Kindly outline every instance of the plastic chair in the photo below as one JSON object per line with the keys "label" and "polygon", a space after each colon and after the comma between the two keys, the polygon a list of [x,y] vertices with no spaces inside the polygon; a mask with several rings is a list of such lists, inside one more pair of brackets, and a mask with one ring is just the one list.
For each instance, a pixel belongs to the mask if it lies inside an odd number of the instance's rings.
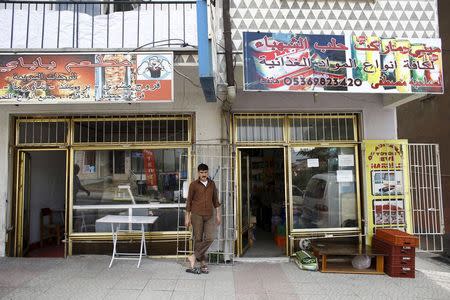
{"label": "plastic chair", "polygon": [[40,246],[43,247],[44,241],[45,240],[53,238],[56,238],[57,244],[58,245],[60,245],[61,237],[61,226],[62,225],[53,223],[53,219],[52,210],[49,208],[42,208],[40,214]]}

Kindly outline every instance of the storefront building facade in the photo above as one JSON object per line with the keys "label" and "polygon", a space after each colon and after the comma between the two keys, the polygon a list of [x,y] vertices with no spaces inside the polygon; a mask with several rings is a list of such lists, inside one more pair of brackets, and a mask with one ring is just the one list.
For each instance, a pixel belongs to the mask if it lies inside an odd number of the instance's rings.
{"label": "storefront building facade", "polygon": [[[358,237],[370,244],[370,238],[376,228],[391,226],[416,233],[421,232],[425,219],[433,224],[428,232],[443,232],[443,216],[438,214],[430,218],[413,213],[418,207],[408,206],[408,197],[418,198],[414,191],[418,186],[413,177],[383,163],[373,164],[373,154],[385,161],[402,161],[408,147],[411,160],[418,156],[412,145],[397,146],[396,106],[419,99],[429,92],[411,87],[402,94],[400,86],[394,86],[375,91],[375,85],[365,90],[358,89],[376,82],[382,84],[380,79],[374,79],[372,75],[389,77],[384,66],[379,74],[368,71],[366,77],[358,75],[358,63],[350,66],[357,58],[355,42],[362,35],[368,45],[375,40],[379,41],[381,50],[378,57],[367,54],[366,62],[386,61],[388,39],[397,39],[397,47],[409,39],[412,48],[416,38],[433,39],[438,38],[437,1],[316,1],[293,2],[275,1],[250,1],[231,1],[231,36],[236,66],[234,70],[237,92],[232,105],[233,121],[232,143],[236,150],[238,175],[238,248],[236,252],[241,255],[254,254],[251,238],[256,226],[256,241],[266,233],[261,223],[270,222],[270,236],[285,254],[292,254],[306,238]],[[345,91],[326,87],[318,81],[323,77],[330,81],[340,71],[339,67],[328,69],[329,74],[323,76],[323,66],[338,60],[339,53],[346,53],[342,65],[348,64],[352,71],[343,71],[344,78],[362,79],[358,88],[347,82]],[[271,221],[264,221],[265,207],[262,194],[271,192],[266,186],[275,185],[276,192],[283,194],[281,205],[271,204]],[[385,176],[398,183],[389,186],[387,193],[379,185],[377,177]],[[266,161],[265,176],[257,174],[267,156],[281,157],[281,160]],[[439,240],[437,248],[425,246],[421,250],[441,250],[443,240]],[[280,163],[279,172],[273,172],[270,164]],[[368,151],[386,146],[393,150]],[[432,199],[442,200],[442,196],[432,195]],[[281,187],[275,178],[283,178]],[[372,139],[377,146],[369,148]],[[390,94],[391,89],[397,89],[398,93]],[[344,162],[345,158],[350,158],[351,162]],[[274,256],[281,255],[274,250]],[[435,207],[443,208],[441,203]]]}
{"label": "storefront building facade", "polygon": [[[179,229],[180,182],[192,179],[188,158],[193,150],[203,144],[221,144],[221,103],[207,103],[199,81],[197,42],[197,6],[195,0],[176,3],[132,3],[121,1],[112,3],[35,3],[23,2],[2,4],[2,27],[10,33],[9,38],[2,40],[2,104],[1,114],[3,150],[2,161],[2,212],[1,256],[27,256],[43,241],[44,246],[54,244],[54,240],[42,237],[42,209],[51,208],[54,223],[58,225],[61,234],[55,239],[62,241],[58,255],[88,253],[111,253],[111,232],[109,227],[96,222],[100,215],[128,213],[130,205],[145,205],[131,211],[136,215],[147,215],[154,212],[159,220],[148,235],[150,255],[161,256],[176,255],[176,237],[189,235],[186,229]],[[32,77],[45,80],[30,88],[26,87]],[[17,56],[11,49],[24,49]]]}
{"label": "storefront building facade", "polygon": [[[229,1],[235,84],[227,83],[226,44],[223,37],[223,0],[213,3],[181,1],[177,4],[143,4],[124,11],[117,7],[107,12],[113,5],[83,6],[54,9],[42,8],[30,11],[29,5],[13,7],[2,4],[11,35],[2,44],[4,54],[11,56],[21,65],[18,56],[43,55],[62,54],[58,48],[69,47],[73,53],[63,55],[116,55],[135,55],[143,57],[173,53],[172,98],[163,104],[161,96],[153,101],[129,101],[123,93],[108,100],[104,97],[93,101],[55,101],[28,95],[20,101],[19,96],[3,102],[0,114],[1,132],[0,164],[1,168],[0,199],[1,248],[0,255],[23,256],[40,240],[38,231],[40,210],[47,206],[63,214],[61,225],[65,227],[65,254],[110,253],[111,235],[109,228],[95,222],[99,217],[109,214],[126,214],[129,210],[136,215],[156,214],[160,221],[146,233],[151,256],[174,256],[190,249],[189,232],[182,228],[184,203],[183,184],[195,178],[195,165],[203,161],[210,165],[210,175],[218,184],[224,208],[224,221],[213,250],[226,254],[225,260],[234,255],[244,256],[252,250],[256,236],[270,236],[277,250],[268,256],[290,255],[298,246],[299,239],[304,237],[347,236],[361,238],[368,229],[366,210],[367,179],[364,146],[366,140],[397,140],[396,105],[423,97],[420,93],[390,94],[344,91],[257,91],[244,88],[244,32],[275,32],[322,35],[374,35],[384,38],[438,38],[437,3],[431,0],[406,1],[262,1]],[[91,24],[85,37],[76,30],[71,31],[72,40],[50,40],[45,22],[63,12]],[[32,29],[18,30],[19,13],[46,18],[36,41],[30,38]],[[206,38],[210,61],[204,59],[204,32],[197,31],[199,8],[206,6],[211,12],[203,15],[209,23]],[[102,33],[97,31],[103,22],[122,25]],[[137,38],[131,41],[128,29],[134,27],[137,21]],[[2,61],[2,68],[7,69],[12,58]],[[106,76],[94,73],[95,81]],[[113,32],[122,32],[116,41]],[[154,13],[167,19],[158,21]],[[103,65],[104,69],[123,67]],[[131,74],[136,66],[122,74]]]}

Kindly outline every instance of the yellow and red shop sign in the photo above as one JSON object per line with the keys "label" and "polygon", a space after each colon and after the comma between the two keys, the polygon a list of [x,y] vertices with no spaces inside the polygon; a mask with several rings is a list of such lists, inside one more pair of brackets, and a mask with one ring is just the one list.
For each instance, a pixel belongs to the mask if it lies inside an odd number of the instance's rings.
{"label": "yellow and red shop sign", "polygon": [[101,54],[87,53],[85,54],[62,54],[0,55],[0,103],[57,103],[80,102],[128,102],[132,101],[147,102],[173,102],[173,53],[140,53],[136,54],[116,53],[107,53]]}
{"label": "yellow and red shop sign", "polygon": [[407,140],[367,140],[362,143],[365,154],[366,186],[366,201],[365,205],[367,230],[367,243],[371,244],[371,239],[377,228],[394,228],[403,230],[409,233],[412,233],[412,224],[411,199],[409,189],[409,178],[408,145]]}

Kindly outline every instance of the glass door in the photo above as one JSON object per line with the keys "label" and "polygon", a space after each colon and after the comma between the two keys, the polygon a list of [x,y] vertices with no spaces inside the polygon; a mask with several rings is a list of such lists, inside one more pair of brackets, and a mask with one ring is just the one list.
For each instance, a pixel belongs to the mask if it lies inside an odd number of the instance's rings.
{"label": "glass door", "polygon": [[19,170],[18,193],[18,212],[19,212],[16,224],[17,232],[18,236],[16,246],[17,244],[16,252],[18,256],[23,256],[29,251],[30,243],[29,245],[30,235],[30,176],[30,169],[31,157],[29,153],[21,151],[19,154]]}
{"label": "glass door", "polygon": [[239,188],[239,206],[240,210],[239,212],[240,220],[239,225],[240,239],[239,254],[243,255],[250,246],[250,219],[251,215],[250,210],[250,160],[249,155],[244,153],[241,151],[239,152],[240,160],[240,167],[239,169],[240,173]]}
{"label": "glass door", "polygon": [[[67,199],[67,159],[68,151],[59,149],[31,149],[29,150],[18,150],[18,175],[16,187],[16,217],[15,222],[17,230],[16,233],[15,256],[45,256],[50,253],[56,257],[64,257],[66,250],[61,245],[61,241],[65,241],[64,237],[67,217],[66,213]],[[31,253],[40,244],[41,249],[43,244],[46,246],[44,250]],[[42,254],[46,251],[47,254]]]}

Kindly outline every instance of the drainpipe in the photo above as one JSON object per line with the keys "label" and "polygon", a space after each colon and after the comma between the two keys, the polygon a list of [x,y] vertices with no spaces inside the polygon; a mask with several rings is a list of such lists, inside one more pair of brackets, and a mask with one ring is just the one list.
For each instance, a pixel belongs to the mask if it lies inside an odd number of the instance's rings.
{"label": "drainpipe", "polygon": [[231,28],[230,5],[230,0],[223,0],[223,17],[224,37],[225,59],[226,64],[227,86],[227,100],[231,103],[233,102],[236,96],[236,89],[235,84],[233,64],[232,49]]}

